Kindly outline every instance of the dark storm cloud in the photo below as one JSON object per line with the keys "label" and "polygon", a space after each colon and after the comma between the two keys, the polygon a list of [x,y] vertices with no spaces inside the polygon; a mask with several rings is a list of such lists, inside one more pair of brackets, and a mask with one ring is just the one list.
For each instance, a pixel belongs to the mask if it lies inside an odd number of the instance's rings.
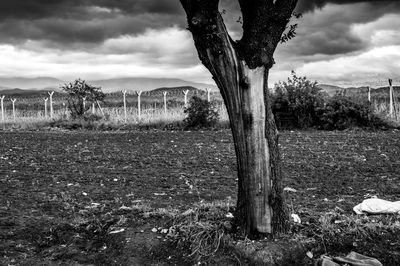
{"label": "dark storm cloud", "polygon": [[115,9],[127,14],[151,13],[164,14],[180,14],[183,12],[177,0],[0,0],[0,19],[12,18],[19,19],[36,19],[54,17],[71,17],[80,16],[86,13],[86,7],[95,7]]}
{"label": "dark storm cloud", "polygon": [[296,46],[292,47],[297,55],[304,55],[306,56],[318,54],[332,55],[341,54],[345,54],[363,49],[366,45],[358,37],[353,35],[349,30],[348,25],[337,23],[332,25],[324,30],[309,33],[301,37],[296,40]]}
{"label": "dark storm cloud", "polygon": [[[96,46],[108,39],[128,35],[142,34],[147,29],[161,29],[177,25],[181,28],[186,28],[186,17],[178,0],[0,0],[0,43],[22,44],[27,40],[41,41],[47,45],[61,48],[83,48]],[[373,21],[387,13],[400,12],[400,1],[330,0],[299,0],[298,10],[303,12],[305,16],[314,16],[312,10],[324,7],[328,4],[352,4],[357,3],[361,6],[343,14],[329,13],[323,17],[316,17],[311,23],[305,24],[299,21],[298,37],[291,41],[294,45],[289,44],[297,55],[327,54],[329,55],[347,53],[361,49],[366,46],[351,31],[351,24],[356,23],[364,23]],[[221,8],[226,10],[224,17],[230,30],[236,39],[240,38],[242,25],[238,21],[240,14],[237,0],[221,0]]]}
{"label": "dark storm cloud", "polygon": [[[297,7],[298,12],[305,12],[312,11],[319,8],[322,8],[328,4],[337,4],[341,5],[346,4],[367,3],[373,6],[380,8],[384,8],[388,10],[389,10],[394,7],[398,10],[400,10],[400,4],[398,0],[299,0]],[[397,11],[393,10],[391,10],[395,12]]]}
{"label": "dark storm cloud", "polygon": [[54,42],[62,46],[66,46],[77,42],[98,44],[107,39],[124,35],[143,33],[147,28],[165,28],[176,24],[183,26],[185,22],[182,9],[178,0],[63,0],[0,0],[0,43],[18,43],[23,42],[27,39]]}
{"label": "dark storm cloud", "polygon": [[[353,1],[347,0],[332,0],[328,1],[320,0],[300,0],[298,4],[298,11],[302,12],[304,16],[298,21],[295,22],[299,24],[296,37],[288,43],[281,46],[277,53],[282,53],[288,56],[298,56],[304,59],[307,56],[314,57],[318,55],[334,57],[340,56],[354,52],[358,52],[365,51],[369,46],[368,40],[362,40],[353,29],[353,25],[358,24],[363,24],[375,21],[385,15],[400,12],[400,1],[365,1],[357,0]],[[328,6],[328,4],[334,4],[340,6]]]}

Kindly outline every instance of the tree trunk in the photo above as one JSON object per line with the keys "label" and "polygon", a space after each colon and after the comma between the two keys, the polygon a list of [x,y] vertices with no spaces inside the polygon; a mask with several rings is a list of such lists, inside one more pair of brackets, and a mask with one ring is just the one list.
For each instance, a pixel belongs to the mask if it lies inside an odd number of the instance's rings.
{"label": "tree trunk", "polygon": [[189,29],[192,33],[196,48],[200,59],[211,73],[221,93],[228,111],[236,152],[238,172],[238,196],[236,217],[241,229],[250,237],[256,237],[286,230],[287,214],[282,195],[280,159],[278,144],[278,134],[269,102],[268,81],[268,73],[274,62],[273,54],[295,6],[297,0],[255,1],[249,1],[239,0],[243,15],[243,26],[244,32],[242,40],[235,42],[230,38],[218,9],[219,0],[180,0],[187,14]]}
{"label": "tree trunk", "polygon": [[242,71],[240,79],[247,82],[238,88],[238,98],[241,108],[240,112],[232,112],[230,115],[231,125],[235,146],[238,168],[238,199],[236,216],[245,233],[252,237],[256,237],[261,234],[270,234],[276,231],[284,231],[285,227],[286,216],[281,193],[281,177],[279,152],[277,144],[277,132],[273,115],[269,105],[268,89],[267,82],[269,70],[261,67],[252,70],[242,63]]}

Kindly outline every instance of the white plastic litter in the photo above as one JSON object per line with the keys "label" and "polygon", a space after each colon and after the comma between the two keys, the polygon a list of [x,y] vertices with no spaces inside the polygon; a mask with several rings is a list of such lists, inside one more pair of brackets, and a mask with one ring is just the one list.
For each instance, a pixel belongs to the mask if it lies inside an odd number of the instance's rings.
{"label": "white plastic litter", "polygon": [[294,222],[297,223],[301,224],[301,220],[299,216],[296,214],[291,214],[291,216]]}
{"label": "white plastic litter", "polygon": [[297,192],[297,190],[293,188],[289,187],[285,187],[283,190],[283,191],[292,192]]}
{"label": "white plastic litter", "polygon": [[376,198],[371,198],[365,200],[361,203],[355,206],[353,209],[356,214],[368,214],[366,213],[373,214],[396,214],[396,213],[400,214],[400,201],[392,202]]}

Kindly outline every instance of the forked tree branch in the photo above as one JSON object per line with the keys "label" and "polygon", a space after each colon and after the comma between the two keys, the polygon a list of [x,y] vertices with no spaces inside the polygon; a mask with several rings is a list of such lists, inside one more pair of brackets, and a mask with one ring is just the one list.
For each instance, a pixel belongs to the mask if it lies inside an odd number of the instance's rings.
{"label": "forked tree branch", "polygon": [[239,4],[242,12],[243,20],[243,36],[238,44],[240,57],[248,64],[250,68],[254,68],[262,66],[266,66],[268,69],[272,67],[274,63],[273,55],[282,35],[291,19],[292,13],[297,3],[297,0],[239,0]]}

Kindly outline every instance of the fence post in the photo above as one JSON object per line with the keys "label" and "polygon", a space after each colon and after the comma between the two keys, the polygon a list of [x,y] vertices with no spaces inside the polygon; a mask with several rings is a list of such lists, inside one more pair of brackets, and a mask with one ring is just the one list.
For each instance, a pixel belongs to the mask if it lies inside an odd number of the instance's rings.
{"label": "fence post", "polygon": [[166,115],[167,111],[167,96],[168,92],[166,91],[163,92],[164,98],[164,112]]}
{"label": "fence post", "polygon": [[65,119],[66,118],[68,111],[68,110],[67,106],[65,102],[62,102],[64,114]]}
{"label": "fence post", "polygon": [[104,117],[104,114],[103,109],[102,109],[98,100],[96,100],[96,102],[98,106],[103,117]]}
{"label": "fence post", "polygon": [[390,105],[389,113],[392,118],[393,115],[394,107],[393,96],[393,92],[392,79],[388,79],[389,83]]}
{"label": "fence post", "polygon": [[83,107],[83,114],[86,110],[86,97],[82,97]]}
{"label": "fence post", "polygon": [[188,97],[189,90],[185,90],[183,91],[184,97],[184,107],[187,108],[188,104],[187,95]]}
{"label": "fence post", "polygon": [[211,89],[209,88],[206,89],[207,93],[207,101],[210,102],[211,98]]}
{"label": "fence post", "polygon": [[126,95],[127,91],[125,90],[120,91],[122,92],[123,96],[124,113],[124,123],[128,122],[127,121],[127,112],[126,99]]}
{"label": "fence post", "polygon": [[92,114],[95,114],[95,104],[93,101],[92,106]]}
{"label": "fence post", "polygon": [[138,97],[138,119],[140,123],[141,120],[141,97],[142,91],[136,91],[136,93]]}
{"label": "fence post", "polygon": [[0,97],[1,103],[2,120],[3,124],[5,122],[4,107],[4,100],[5,96],[4,95]]}
{"label": "fence post", "polygon": [[371,102],[371,87],[369,86],[367,86],[368,92],[368,101]]}
{"label": "fence post", "polygon": [[45,118],[47,118],[48,114],[47,104],[48,100],[48,98],[44,98],[45,106]]}
{"label": "fence post", "polygon": [[16,119],[15,104],[16,99],[14,98],[15,99],[11,99],[13,111],[13,118],[15,122]]}
{"label": "fence post", "polygon": [[55,91],[50,91],[52,92],[48,92],[48,93],[50,97],[50,116],[52,120],[53,118],[53,103],[52,99],[54,92]]}

